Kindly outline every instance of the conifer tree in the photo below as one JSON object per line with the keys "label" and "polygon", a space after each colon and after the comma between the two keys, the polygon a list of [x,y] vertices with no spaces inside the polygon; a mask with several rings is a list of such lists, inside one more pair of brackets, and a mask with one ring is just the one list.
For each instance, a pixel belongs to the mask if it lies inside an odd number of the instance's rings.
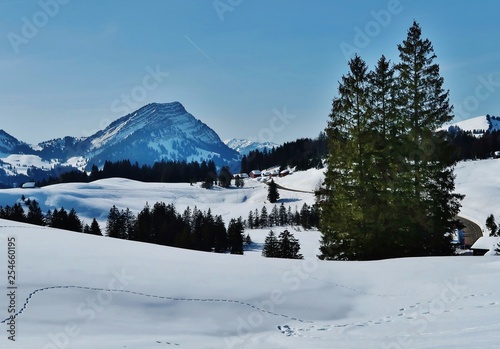
{"label": "conifer tree", "polygon": [[279,251],[278,255],[280,258],[295,259],[303,259],[303,256],[299,253],[300,249],[300,245],[297,239],[287,230],[283,231],[285,232],[280,233],[279,238]]}
{"label": "conifer tree", "polygon": [[253,211],[250,211],[248,216],[247,223],[249,229],[253,229],[254,227],[254,218]]}
{"label": "conifer tree", "polygon": [[232,175],[228,166],[223,166],[220,171],[218,177],[219,186],[224,187],[222,188],[227,188],[230,186],[232,178]]}
{"label": "conifer tree", "polygon": [[272,178],[268,185],[268,195],[267,197],[270,203],[276,203],[279,199],[280,196],[278,191],[277,186],[273,179]]}
{"label": "conifer tree", "polygon": [[359,246],[366,228],[363,223],[363,196],[368,191],[364,182],[368,175],[366,168],[369,163],[364,155],[368,153],[367,143],[370,139],[368,132],[369,105],[368,100],[368,75],[366,63],[357,55],[349,63],[349,73],[342,77],[339,87],[339,96],[334,99],[327,130],[329,152],[327,169],[325,181],[326,187],[322,219],[322,225],[321,258],[334,259],[355,259],[359,252]]}
{"label": "conifer tree", "polygon": [[443,80],[439,73],[439,66],[433,62],[435,57],[431,41],[422,39],[420,26],[415,22],[408,32],[408,38],[399,46],[400,62],[394,68],[383,55],[373,72],[368,73],[366,63],[357,55],[349,63],[349,71],[339,83],[339,96],[334,99],[327,130],[329,150],[325,187],[320,193],[322,197],[321,224],[322,237],[320,258],[333,259],[376,259],[403,256],[448,255],[452,253],[451,234],[457,224],[455,217],[459,210],[462,196],[455,193],[453,170],[455,162],[446,133],[436,131],[443,123],[451,120],[452,116],[447,92],[443,88]]}
{"label": "conifer tree", "polygon": [[26,222],[26,216],[23,208],[21,204],[19,203],[17,203],[12,206],[12,207],[9,214],[8,213],[9,218],[8,219],[19,222]]}
{"label": "conifer tree", "polygon": [[310,229],[311,227],[310,213],[310,209],[309,205],[306,204],[308,203],[304,203],[302,207],[300,212],[300,216],[301,224],[304,229]]}
{"label": "conifer tree", "polygon": [[254,228],[257,228],[262,227],[260,223],[260,216],[258,210],[259,209],[255,209],[254,216]]}
{"label": "conifer tree", "polygon": [[126,238],[124,229],[124,225],[123,218],[118,209],[114,204],[109,212],[106,227],[106,233],[108,237],[118,238],[122,239]]}
{"label": "conifer tree", "polygon": [[215,242],[214,251],[218,253],[222,253],[226,251],[228,247],[229,242],[226,228],[221,216],[217,215],[215,218],[214,226]]}
{"label": "conifer tree", "polygon": [[68,214],[67,219],[67,221],[65,225],[65,229],[72,231],[78,232],[82,232],[83,230],[83,225],[76,212],[75,209],[72,208]]}
{"label": "conifer tree", "polygon": [[134,225],[134,228],[128,238],[131,240],[142,242],[152,242],[152,236],[151,238],[152,230],[152,219],[150,207],[147,202],[143,209],[138,213],[137,218]]}
{"label": "conifer tree", "polygon": [[94,218],[91,223],[89,231],[90,234],[102,236],[102,233],[99,225],[95,218]]}
{"label": "conifer tree", "polygon": [[205,189],[211,189],[213,186],[214,180],[212,175],[208,173],[204,181],[201,186]]}
{"label": "conifer tree", "polygon": [[269,219],[267,210],[266,206],[263,206],[261,210],[261,212],[259,220],[259,226],[261,227],[265,227],[269,226]]}
{"label": "conifer tree", "polygon": [[279,224],[279,213],[278,209],[276,205],[274,205],[269,216],[269,222],[270,226],[278,226]]}
{"label": "conifer tree", "polygon": [[86,234],[90,234],[90,226],[87,224],[85,224],[83,229],[83,233]]}
{"label": "conifer tree", "polygon": [[244,236],[243,238],[244,229],[243,224],[241,217],[238,219],[231,219],[227,230],[229,242],[230,254],[243,254],[243,244]]}
{"label": "conifer tree", "polygon": [[262,256],[270,258],[274,258],[279,256],[280,249],[280,245],[277,237],[273,231],[271,230],[268,234],[265,239],[264,246],[263,244]]}
{"label": "conifer tree", "polygon": [[489,236],[497,236],[498,232],[498,227],[495,221],[493,214],[491,214],[487,217],[485,225],[490,232]]}
{"label": "conifer tree", "polygon": [[439,127],[453,119],[452,108],[449,102],[449,92],[443,89],[444,80],[440,75],[439,65],[434,62],[436,56],[431,42],[427,39],[422,39],[421,27],[415,21],[408,31],[407,39],[398,46],[400,62],[396,67],[399,76],[398,83],[400,110],[402,117],[407,123],[407,132],[402,149],[406,152],[407,170],[410,180],[411,190],[405,198],[405,206],[408,212],[412,211],[409,234],[405,237],[409,243],[405,255],[445,255],[452,254],[451,237],[453,230],[459,225],[455,218],[459,211],[462,195],[454,193],[455,188],[453,170],[456,162],[452,156],[453,150],[449,145],[447,133],[443,131],[435,132]]}
{"label": "conifer tree", "polygon": [[281,203],[279,210],[279,224],[280,226],[284,226],[288,224],[288,217],[286,209],[284,205],[284,203]]}
{"label": "conifer tree", "polygon": [[130,236],[133,235],[133,231],[135,224],[136,217],[135,216],[130,210],[129,208],[125,208],[127,209],[121,211],[121,220],[123,223],[123,227],[124,231],[123,234],[123,238],[128,239],[130,239]]}
{"label": "conifer tree", "polygon": [[28,205],[28,213],[26,217],[27,222],[31,224],[38,225],[44,225],[44,216],[40,207],[37,201],[35,200],[31,200]]}

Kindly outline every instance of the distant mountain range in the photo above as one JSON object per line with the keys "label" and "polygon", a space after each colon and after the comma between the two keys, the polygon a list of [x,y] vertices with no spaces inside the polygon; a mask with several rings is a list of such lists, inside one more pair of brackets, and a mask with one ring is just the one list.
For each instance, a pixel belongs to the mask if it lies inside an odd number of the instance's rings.
{"label": "distant mountain range", "polygon": [[269,151],[278,146],[278,144],[270,142],[259,142],[251,140],[239,139],[234,138],[223,141],[227,146],[235,150],[242,155],[248,155],[252,151],[258,150],[263,152],[266,148]]}
{"label": "distant mountain range", "polygon": [[[114,162],[127,159],[140,164],[152,164],[157,161],[203,161],[213,160],[217,166],[238,162],[241,156],[238,150],[245,152],[249,149],[262,149],[269,146],[243,140],[231,142],[231,146],[226,145],[211,128],[186,111],[182,103],[152,103],[116,120],[104,129],[88,137],[78,138],[69,136],[39,143],[33,146],[19,140],[0,129],[0,181],[8,186],[12,185],[13,177],[18,177],[16,181],[39,177],[45,171],[65,171],[72,169],[90,170],[91,165],[102,166],[106,160]],[[241,146],[234,147],[235,143]]]}

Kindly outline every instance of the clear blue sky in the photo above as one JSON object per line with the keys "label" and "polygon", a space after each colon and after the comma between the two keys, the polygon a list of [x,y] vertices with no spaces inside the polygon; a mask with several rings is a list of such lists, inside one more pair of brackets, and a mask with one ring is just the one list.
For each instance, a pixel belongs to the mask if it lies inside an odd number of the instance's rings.
{"label": "clear blue sky", "polygon": [[86,136],[105,126],[111,121],[148,103],[179,101],[196,117],[209,125],[224,139],[233,137],[282,142],[302,137],[314,137],[325,127],[339,80],[347,71],[347,57],[356,50],[372,68],[382,54],[397,61],[397,44],[401,43],[414,19],[421,24],[424,36],[433,42],[444,79],[459,120],[485,114],[500,115],[500,5],[495,1],[363,0],[356,1],[308,0],[142,0],[39,0],[0,0],[0,127],[17,138],[32,143],[68,135]]}

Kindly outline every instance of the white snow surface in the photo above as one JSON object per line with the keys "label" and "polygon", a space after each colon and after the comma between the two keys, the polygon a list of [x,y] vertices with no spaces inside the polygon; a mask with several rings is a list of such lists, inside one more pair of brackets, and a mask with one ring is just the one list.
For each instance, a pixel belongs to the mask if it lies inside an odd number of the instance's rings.
{"label": "white snow surface", "polygon": [[[4,277],[0,278],[0,321],[8,317],[7,276],[7,238],[16,238],[16,304],[19,314],[16,319],[16,343],[8,340],[7,325],[0,334],[0,348],[141,348],[270,348],[497,348],[500,337],[500,293],[498,286],[500,259],[494,256],[480,257],[413,258],[366,262],[345,262],[319,261],[317,257],[320,234],[316,231],[292,231],[301,243],[304,260],[263,259],[260,249],[268,230],[248,230],[255,243],[243,256],[199,252],[94,236],[0,220],[0,270],[4,270]],[[164,201],[174,203],[179,211],[188,206],[221,214],[226,222],[266,204],[267,186],[255,180],[247,180],[243,189],[202,189],[198,185],[180,184],[143,183],[114,178],[86,184],[64,184],[36,189],[9,189],[0,191],[0,205],[11,204],[22,196],[38,199],[44,209],[54,207],[74,208],[86,220],[96,217],[102,222],[113,204],[137,212],[148,202]],[[468,194],[462,211],[481,222],[485,214],[500,212],[495,189],[499,160],[460,163],[457,169],[457,191]],[[314,203],[313,191],[322,178],[322,170],[312,170],[274,179],[283,186],[305,192],[280,191],[281,200],[292,208]]]}
{"label": "white snow surface", "polygon": [[68,158],[67,162],[61,163],[56,160],[47,161],[36,155],[22,154],[4,154],[5,156],[0,155],[0,160],[5,163],[1,167],[10,175],[21,174],[28,175],[28,168],[34,168],[43,169],[48,171],[56,166],[71,166],[83,171],[88,161],[82,156]]}
{"label": "white snow surface", "polygon": [[445,129],[446,130],[451,126],[457,126],[461,129],[465,131],[483,130],[485,131],[489,129],[489,125],[485,114],[484,116],[479,116],[464,120],[456,122],[453,122],[442,127],[441,129]]}

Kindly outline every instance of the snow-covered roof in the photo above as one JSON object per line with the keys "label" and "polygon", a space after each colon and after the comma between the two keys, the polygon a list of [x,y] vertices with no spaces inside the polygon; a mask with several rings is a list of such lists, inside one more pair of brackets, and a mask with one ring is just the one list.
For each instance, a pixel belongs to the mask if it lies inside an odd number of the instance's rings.
{"label": "snow-covered roof", "polygon": [[23,184],[22,187],[23,188],[35,188],[36,184],[35,182],[27,182]]}
{"label": "snow-covered roof", "polygon": [[497,246],[497,245],[500,241],[500,237],[488,237],[484,236],[482,237],[481,237],[475,242],[471,248],[472,249],[484,250],[488,250],[493,251]]}

